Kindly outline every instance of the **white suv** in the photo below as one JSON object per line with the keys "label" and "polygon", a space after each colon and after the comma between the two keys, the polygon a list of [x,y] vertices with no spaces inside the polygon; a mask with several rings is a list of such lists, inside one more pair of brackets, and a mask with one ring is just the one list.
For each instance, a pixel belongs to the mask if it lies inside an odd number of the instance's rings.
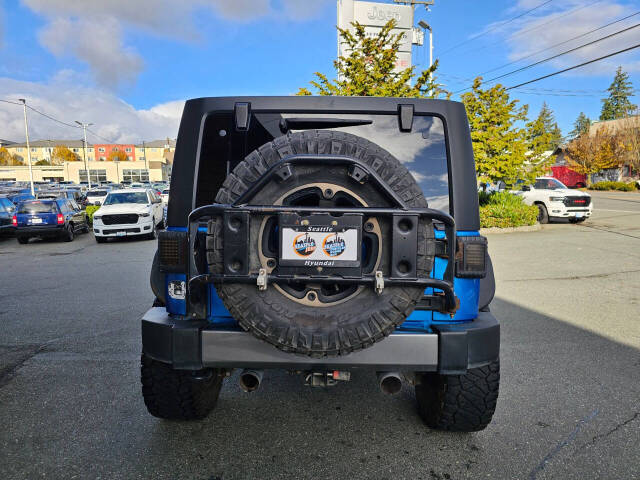
{"label": "white suv", "polygon": [[156,229],[163,226],[164,221],[162,200],[150,189],[138,188],[140,189],[126,189],[109,191],[102,205],[95,213],[93,217],[93,226],[95,238],[98,243],[103,243],[109,238],[113,237],[134,236],[143,235],[150,239],[156,238]]}
{"label": "white suv", "polygon": [[572,190],[556,179],[552,177],[537,177],[533,185],[524,185],[521,190],[514,193],[521,196],[526,204],[537,206],[539,210],[538,219],[539,223],[548,223],[549,219],[556,218],[566,218],[572,223],[577,223],[582,222],[591,216],[593,207],[592,198],[588,193],[578,190]]}

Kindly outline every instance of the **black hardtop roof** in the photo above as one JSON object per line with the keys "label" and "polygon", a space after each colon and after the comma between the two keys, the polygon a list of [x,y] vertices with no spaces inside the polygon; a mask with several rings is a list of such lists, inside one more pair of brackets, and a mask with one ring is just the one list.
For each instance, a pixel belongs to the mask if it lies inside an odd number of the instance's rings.
{"label": "black hardtop roof", "polygon": [[171,226],[186,226],[188,215],[195,206],[196,201],[195,188],[199,164],[204,123],[208,115],[217,112],[233,112],[237,104],[248,104],[250,111],[282,113],[290,112],[327,113],[335,112],[346,113],[398,113],[401,105],[412,105],[414,114],[437,116],[441,118],[446,132],[450,180],[450,208],[460,230],[478,230],[479,224],[477,188],[474,157],[465,107],[461,102],[447,100],[412,98],[386,97],[295,96],[236,96],[232,97],[206,97],[190,99],[185,103],[178,135],[174,159],[171,184],[172,200],[167,217]]}

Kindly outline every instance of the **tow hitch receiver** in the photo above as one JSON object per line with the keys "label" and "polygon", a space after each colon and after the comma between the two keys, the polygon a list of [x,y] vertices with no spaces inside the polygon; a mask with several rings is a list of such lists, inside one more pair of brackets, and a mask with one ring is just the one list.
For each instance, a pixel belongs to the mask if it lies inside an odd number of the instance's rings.
{"label": "tow hitch receiver", "polygon": [[344,371],[332,370],[334,371],[318,372],[307,372],[305,376],[305,386],[322,387],[333,386],[339,381],[350,381],[350,371]]}

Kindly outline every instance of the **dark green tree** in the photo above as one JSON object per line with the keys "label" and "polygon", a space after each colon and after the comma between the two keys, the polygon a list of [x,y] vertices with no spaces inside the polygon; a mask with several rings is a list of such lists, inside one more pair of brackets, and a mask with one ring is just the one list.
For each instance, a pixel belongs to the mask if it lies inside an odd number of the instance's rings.
{"label": "dark green tree", "polygon": [[570,138],[574,139],[588,132],[591,125],[591,120],[583,113],[585,112],[580,112],[580,113],[573,125],[574,129],[568,134]]}
{"label": "dark green tree", "polygon": [[[324,73],[315,72],[316,79],[310,82],[319,95],[408,97],[435,98],[443,96],[449,97],[450,93],[445,90],[436,81],[434,74],[438,66],[437,59],[429,69],[423,71],[418,75],[413,66],[402,70],[395,69],[401,42],[402,34],[394,34],[395,20],[390,20],[375,36],[368,36],[365,31],[365,27],[357,22],[353,23],[354,30],[338,29],[347,54],[339,57],[333,62],[338,78],[331,81]],[[311,91],[306,88],[300,88],[297,95],[312,95]]]}
{"label": "dark green tree", "polygon": [[609,96],[602,100],[603,104],[600,116],[600,121],[612,120],[625,117],[630,115],[635,111],[637,107],[631,103],[629,98],[633,95],[633,87],[632,83],[629,79],[628,73],[622,71],[622,67],[618,67],[612,83],[608,89]]}
{"label": "dark green tree", "polygon": [[562,142],[562,133],[555,119],[554,113],[544,101],[537,118],[527,125],[529,142],[531,143],[530,149],[536,151],[540,150],[543,151],[554,150]]}

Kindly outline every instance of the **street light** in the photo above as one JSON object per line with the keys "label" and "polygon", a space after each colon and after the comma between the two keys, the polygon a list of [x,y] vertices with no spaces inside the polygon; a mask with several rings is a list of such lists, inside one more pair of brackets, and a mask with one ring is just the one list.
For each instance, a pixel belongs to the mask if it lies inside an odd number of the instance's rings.
{"label": "street light", "polygon": [[74,121],[83,128],[84,138],[84,146],[83,150],[84,162],[85,170],[87,174],[88,185],[88,189],[92,188],[90,177],[90,172],[87,166],[87,160],[86,156],[87,152],[86,153],[87,148],[86,131],[87,127],[91,126],[94,124],[92,123],[83,123],[78,121]]}
{"label": "street light", "polygon": [[23,104],[24,112],[25,135],[26,137],[27,151],[29,171],[30,179],[30,185],[31,195],[35,197],[35,192],[34,185],[32,165],[30,145],[29,141],[28,128],[26,106],[26,100],[20,97],[19,101]]}
{"label": "street light", "polygon": [[432,34],[432,30],[429,24],[428,24],[422,20],[418,21],[418,25],[426,31],[427,29],[429,32],[429,67],[431,67],[433,62],[432,60],[433,52]]}

